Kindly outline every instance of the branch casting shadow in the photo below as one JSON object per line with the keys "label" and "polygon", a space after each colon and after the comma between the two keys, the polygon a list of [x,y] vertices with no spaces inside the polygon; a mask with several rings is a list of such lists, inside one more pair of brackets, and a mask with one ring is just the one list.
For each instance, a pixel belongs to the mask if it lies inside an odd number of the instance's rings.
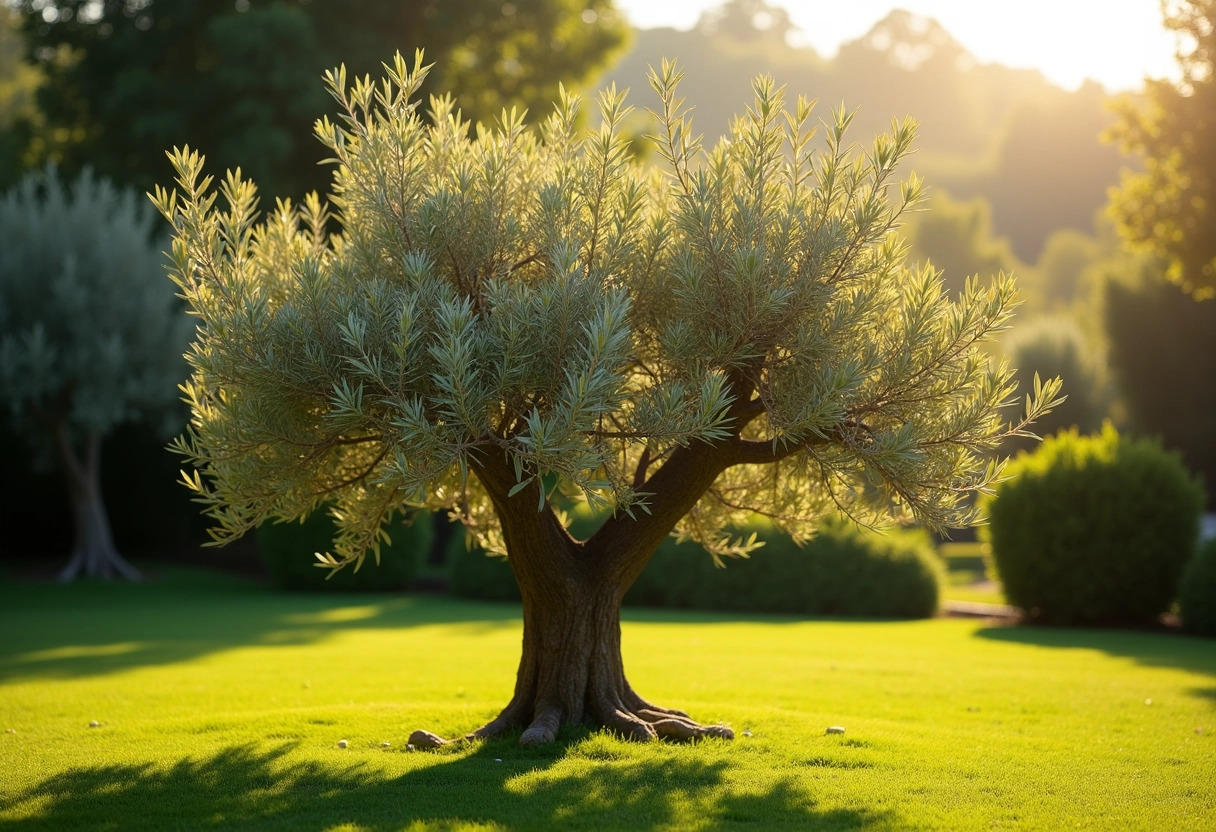
{"label": "branch casting shadow", "polygon": [[[392,778],[368,760],[335,765],[290,759],[297,744],[287,743],[268,749],[251,744],[230,747],[207,759],[183,759],[166,767],[152,764],[95,766],[59,773],[0,805],[0,831],[84,829],[100,830],[227,829],[324,829],[343,824],[363,832],[386,832],[403,828],[444,829],[475,823],[491,829],[646,829],[694,825],[698,828],[793,828],[811,830],[857,830],[898,826],[888,814],[879,811],[819,810],[805,788],[789,777],[778,777],[768,789],[741,791],[729,782],[729,762],[685,759],[621,763],[591,760],[575,772],[561,764],[561,749],[521,754],[508,740],[480,744],[468,753],[428,756],[425,766]],[[28,813],[34,816],[19,820],[13,816]]]}

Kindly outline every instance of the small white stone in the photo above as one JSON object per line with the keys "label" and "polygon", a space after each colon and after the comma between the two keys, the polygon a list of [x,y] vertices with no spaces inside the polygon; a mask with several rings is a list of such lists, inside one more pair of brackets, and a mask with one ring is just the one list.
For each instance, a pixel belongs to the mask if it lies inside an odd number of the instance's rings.
{"label": "small white stone", "polygon": [[742,733],[742,735],[746,737],[750,737],[752,736],[752,732],[750,732],[750,730],[745,729]]}
{"label": "small white stone", "polygon": [[826,734],[845,734],[845,728],[841,726],[831,726],[826,729]]}
{"label": "small white stone", "polygon": [[348,742],[346,739],[342,739],[337,742],[338,747],[344,749],[348,747]]}
{"label": "small white stone", "polygon": [[100,722],[96,720],[94,720],[89,723],[89,727],[92,728],[96,728],[101,726]]}
{"label": "small white stone", "polygon": [[386,748],[391,747],[391,742],[387,741],[382,741],[381,746],[382,748]]}
{"label": "small white stone", "polygon": [[498,763],[499,763],[503,762],[502,758],[495,758],[495,762]]}
{"label": "small white stone", "polygon": [[1150,698],[1146,698],[1144,702],[1145,706],[1151,706],[1152,704],[1152,699]]}

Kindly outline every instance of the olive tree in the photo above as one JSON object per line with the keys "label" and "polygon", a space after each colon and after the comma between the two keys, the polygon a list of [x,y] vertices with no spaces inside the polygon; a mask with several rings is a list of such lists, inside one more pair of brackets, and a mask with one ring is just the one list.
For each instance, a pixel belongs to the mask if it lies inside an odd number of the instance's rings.
{"label": "olive tree", "polygon": [[[507,556],[523,598],[523,645],[514,695],[501,714],[469,736],[488,737],[523,728],[521,745],[548,742],[566,722],[591,721],[630,738],[732,736],[731,730],[646,701],[626,681],[620,650],[619,604],[659,543],[671,533],[703,543],[715,557],[746,554],[756,543],[731,536],[731,525],[762,512],[801,536],[825,513],[842,511],[866,522],[894,514],[935,527],[957,527],[976,519],[970,496],[994,482],[1001,466],[986,454],[1027,419],[1005,423],[997,411],[1014,389],[1010,370],[990,366],[979,343],[1006,324],[1016,293],[1005,277],[949,299],[932,269],[910,272],[894,228],[922,191],[919,182],[893,183],[896,165],[911,149],[915,126],[907,120],[859,156],[845,148],[850,114],[840,109],[826,124],[824,149],[812,150],[811,103],[801,100],[788,112],[771,79],[756,81],[754,102],[727,140],[703,153],[677,96],[678,70],[669,63],[653,74],[665,170],[634,165],[619,129],[629,110],[615,88],[601,94],[599,127],[578,129],[578,99],[567,93],[536,131],[516,111],[470,131],[449,97],[431,97],[425,116],[412,98],[427,70],[398,56],[382,81],[348,80],[340,67],[326,78],[346,115],[315,129],[337,166],[330,201],[342,231],[327,237],[331,208],[315,195],[298,207],[281,201],[259,222],[255,186],[230,172],[215,190],[196,151],[173,151],[177,188],[157,190],[153,199],[175,228],[173,277],[199,319],[186,391],[194,416],[177,448],[196,469],[185,477],[216,522],[215,543],[230,541],[268,518],[297,518],[331,500],[340,532],[322,568],[356,567],[383,542],[385,522],[405,506],[448,508],[480,543]],[[612,511],[594,534],[574,540],[560,506],[573,498]],[[1043,413],[1059,387],[1052,381],[1038,389],[1025,417]],[[424,745],[442,740],[416,731]]]}
{"label": "olive tree", "polygon": [[167,436],[180,429],[181,418],[175,385],[183,380],[188,370],[181,356],[189,341],[190,324],[164,278],[163,246],[152,237],[157,214],[132,191],[123,191],[87,171],[67,185],[52,168],[27,174],[12,190],[0,196],[0,392],[5,404],[0,419],[44,455],[55,460],[65,479],[75,530],[73,551],[59,578],[67,581],[79,575],[134,578],[139,576],[115,548],[100,486],[101,446],[106,435],[122,423],[143,422]]}

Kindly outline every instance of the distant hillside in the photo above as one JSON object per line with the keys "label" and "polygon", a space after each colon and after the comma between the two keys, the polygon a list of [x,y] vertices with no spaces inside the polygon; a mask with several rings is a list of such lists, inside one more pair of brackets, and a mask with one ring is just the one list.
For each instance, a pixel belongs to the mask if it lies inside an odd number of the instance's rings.
{"label": "distant hillside", "polygon": [[665,57],[677,59],[687,74],[680,92],[695,109],[694,124],[709,143],[727,131],[731,117],[751,101],[750,84],[757,73],[768,73],[787,86],[787,96],[818,98],[821,118],[841,102],[858,111],[852,134],[861,143],[889,127],[891,119],[912,115],[920,122],[919,151],[912,164],[930,185],[961,197],[983,196],[991,202],[994,231],[1010,238],[1019,257],[1034,263],[1049,232],[1063,227],[1092,231],[1094,215],[1105,202],[1105,188],[1116,183],[1122,160],[1117,150],[1100,142],[1097,134],[1111,121],[1102,87],[1090,84],[1071,94],[1053,85],[1038,72],[979,64],[938,22],[895,10],[860,39],[847,43],[830,62],[809,49],[789,47],[781,30],[757,30],[733,20],[731,27],[703,25],[687,33],[665,28],[638,31],[632,48],[598,83],[630,87],[633,104],[648,107],[653,101],[646,74]]}

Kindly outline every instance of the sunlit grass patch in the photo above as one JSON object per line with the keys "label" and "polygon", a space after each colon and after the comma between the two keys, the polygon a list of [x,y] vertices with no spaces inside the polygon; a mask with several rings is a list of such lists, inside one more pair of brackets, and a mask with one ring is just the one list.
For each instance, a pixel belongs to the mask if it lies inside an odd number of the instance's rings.
{"label": "sunlit grass patch", "polygon": [[1207,829],[1216,813],[1216,655],[1212,641],[1162,633],[1008,628],[952,618],[909,622],[820,620],[627,610],[623,627],[625,660],[633,685],[648,698],[736,728],[735,742],[636,745],[584,729],[566,729],[554,745],[523,751],[509,739],[409,754],[403,744],[416,727],[454,737],[482,723],[510,698],[521,630],[517,607],[397,595],[280,595],[234,579],[176,570],[145,586],[3,584],[0,594],[6,638],[0,646],[0,732],[0,800],[0,829],[283,829],[386,830],[627,829]]}

